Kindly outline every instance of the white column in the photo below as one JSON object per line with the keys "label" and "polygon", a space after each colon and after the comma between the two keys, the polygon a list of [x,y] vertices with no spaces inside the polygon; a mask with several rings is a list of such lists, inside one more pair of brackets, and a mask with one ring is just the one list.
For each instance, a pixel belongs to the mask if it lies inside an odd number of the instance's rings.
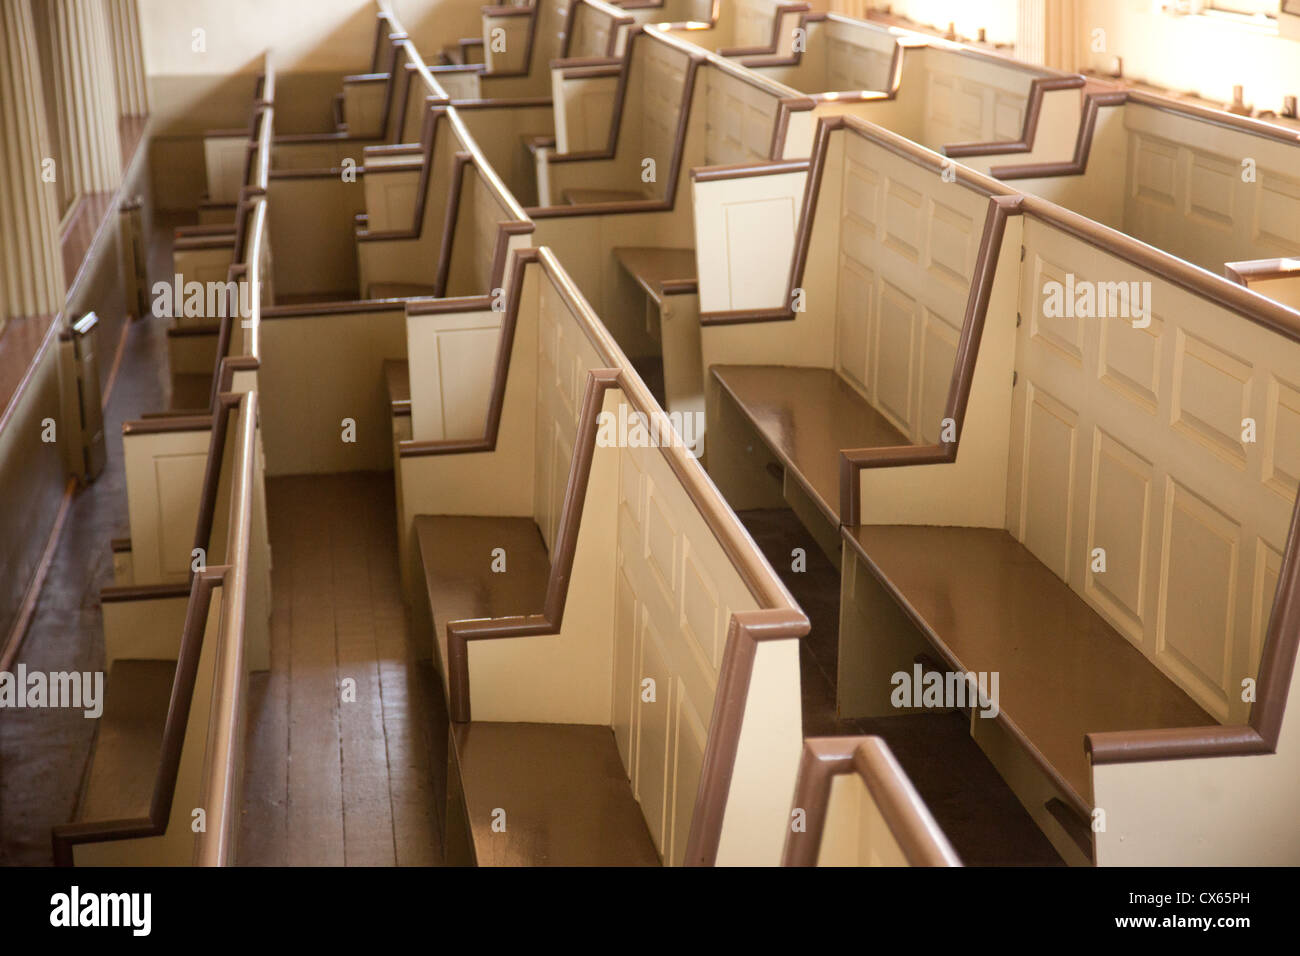
{"label": "white column", "polygon": [[1019,0],[1018,7],[1015,53],[1016,59],[1035,65],[1044,65],[1046,58],[1046,24],[1048,0]]}
{"label": "white column", "polygon": [[137,0],[104,0],[111,42],[110,47],[114,60],[119,113],[124,116],[143,116],[149,113],[146,80],[143,59]]}
{"label": "white column", "polygon": [[51,157],[34,28],[29,0],[0,0],[0,163],[5,174],[0,175],[0,327],[7,317],[54,314],[63,308],[65,289],[58,229],[57,183],[45,181],[43,161]]}
{"label": "white column", "polygon": [[104,5],[96,0],[49,0],[52,45],[54,52],[63,171],[73,194],[112,191],[120,184],[121,164],[116,85]]}

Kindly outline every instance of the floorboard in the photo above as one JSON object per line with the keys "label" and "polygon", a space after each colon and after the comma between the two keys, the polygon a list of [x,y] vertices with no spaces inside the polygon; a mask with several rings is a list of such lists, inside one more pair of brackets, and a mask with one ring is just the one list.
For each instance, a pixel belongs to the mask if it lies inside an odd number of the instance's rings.
{"label": "floorboard", "polygon": [[398,580],[392,475],[387,472],[272,478],[266,482],[273,563],[272,661],[270,674],[256,676],[250,717],[239,863],[251,865],[430,865],[440,862],[428,753],[433,674],[426,655],[413,645]]}

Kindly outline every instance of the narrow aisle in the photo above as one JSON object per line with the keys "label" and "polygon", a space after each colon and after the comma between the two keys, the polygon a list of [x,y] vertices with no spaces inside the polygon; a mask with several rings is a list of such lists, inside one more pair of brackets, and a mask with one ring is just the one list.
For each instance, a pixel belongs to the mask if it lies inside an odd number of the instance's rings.
{"label": "narrow aisle", "polygon": [[[113,583],[111,540],[129,532],[121,423],[168,407],[167,319],[150,316],[123,325],[119,316],[106,325],[123,329],[120,363],[104,413],[106,464],[98,479],[75,493],[30,625],[15,662],[33,672],[102,670],[104,661],[100,589]],[[52,865],[50,829],[73,818],[97,724],[75,709],[6,709],[0,718],[0,865]],[[187,219],[161,212],[155,216],[150,244],[149,275],[155,280],[171,274],[171,229]],[[101,386],[107,390],[119,341],[99,340]]]}
{"label": "narrow aisle", "polygon": [[272,559],[271,671],[254,675],[250,694],[243,819],[239,848],[240,865],[430,865],[440,862],[429,758],[434,676],[427,649],[413,647],[398,574],[393,479],[387,472],[269,478],[266,483]]}

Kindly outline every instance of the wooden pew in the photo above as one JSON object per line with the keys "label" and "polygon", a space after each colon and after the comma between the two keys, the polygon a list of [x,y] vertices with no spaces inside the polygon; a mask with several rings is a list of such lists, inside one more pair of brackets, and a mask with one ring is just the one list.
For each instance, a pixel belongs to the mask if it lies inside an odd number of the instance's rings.
{"label": "wooden pew", "polygon": [[542,97],[547,95],[550,61],[563,55],[573,9],[561,0],[532,0],[482,7],[482,38],[464,39],[443,52],[447,64],[430,67],[431,72],[454,99]]}
{"label": "wooden pew", "polygon": [[[490,397],[476,437],[400,443],[398,466],[413,615],[429,638],[448,704],[445,831],[451,859],[484,865],[594,863],[776,864],[780,856],[798,756],[799,724],[797,640],[808,624],[681,443],[630,448],[604,427],[633,411],[668,427],[649,394],[549,250],[527,250],[514,260],[508,309],[492,376],[479,384]],[[412,328],[429,318],[411,305]],[[490,570],[496,557],[506,562],[504,574]],[[573,815],[579,803],[596,809]],[[413,415],[422,398],[411,393]]]}
{"label": "wooden pew", "polygon": [[687,21],[672,23],[666,27],[675,35],[712,52],[734,57],[790,54],[795,37],[795,31],[812,8],[805,2],[783,2],[779,0],[733,0],[735,2],[693,3],[694,12]]}
{"label": "wooden pew", "polygon": [[388,298],[417,295],[444,297],[487,294],[500,287],[508,251],[526,245],[533,225],[484,156],[454,109],[429,107],[422,150],[421,184],[417,186],[411,221],[403,226],[381,232],[358,226],[355,233],[360,288],[365,298]]}
{"label": "wooden pew", "polygon": [[608,142],[629,38],[635,27],[658,20],[666,7],[653,5],[621,7],[603,0],[575,0],[570,7],[570,24],[566,34],[562,57],[551,62],[551,94],[554,105],[554,142],[548,144],[555,153],[580,153],[603,149]]}
{"label": "wooden pew", "polygon": [[[230,266],[222,317],[212,322],[168,328],[168,345],[173,397],[171,410],[144,414],[140,420],[126,422],[123,427],[124,470],[130,535],[113,541],[114,584],[121,588],[181,583],[189,578],[192,560],[187,535],[200,510],[205,454],[213,416],[221,393],[242,393],[255,388],[259,357],[252,327],[259,321],[260,309],[271,294],[269,251],[266,240],[266,203],[263,197],[240,213],[247,239],[241,238],[241,261]],[[258,548],[266,549],[265,534],[258,539]],[[116,627],[106,613],[106,630]],[[239,305],[248,305],[246,316]]]}
{"label": "wooden pew", "polygon": [[[210,779],[205,789],[214,712],[227,714],[225,757],[237,759],[243,741],[231,733],[243,701],[214,694],[218,661],[246,666],[245,606],[249,597],[252,527],[259,487],[256,433],[256,393],[225,396],[211,421],[211,439],[195,542],[210,559],[165,597],[160,589],[135,589],[135,593],[104,591],[105,610],[117,604],[135,604],[136,623],[127,640],[106,640],[105,704],[75,821],[52,829],[55,865],[189,865],[196,861],[196,829],[207,826],[205,792],[212,793]],[[225,833],[238,805],[224,802],[217,820]],[[180,604],[180,621],[165,604]]]}
{"label": "wooden pew", "polygon": [[948,149],[967,163],[979,164],[994,176],[1219,274],[1228,262],[1293,257],[1300,249],[1300,133],[1265,122],[1137,91],[1099,88],[1088,90],[1079,122],[1059,131],[1043,155],[1027,159],[1003,151],[981,152],[978,156]]}
{"label": "wooden pew", "polygon": [[265,195],[269,184],[271,143],[274,126],[274,108],[263,104],[255,113],[255,133],[247,140],[244,183],[239,189],[236,202],[230,207],[220,207],[229,217],[220,222],[203,222],[203,207],[200,208],[200,225],[175,229],[173,246],[173,286],[179,276],[180,287],[171,295],[174,327],[192,329],[212,325],[212,320],[220,318],[220,308],[226,301],[220,294],[211,302],[206,287],[201,297],[202,305],[194,309],[194,301],[185,290],[190,281],[202,284],[226,282],[232,266],[240,262],[247,247],[249,216],[258,198]]}
{"label": "wooden pew", "polygon": [[[271,301],[274,295],[270,274],[270,248],[267,236],[266,201],[263,195],[241,202],[231,249],[232,258],[221,283],[214,283],[203,291],[202,317],[185,314],[193,310],[183,307],[167,330],[168,357],[171,382],[171,410],[176,411],[201,411],[212,406],[222,360],[242,356],[255,361],[255,355],[246,340],[252,311],[260,304]],[[253,283],[249,275],[256,263],[261,281]],[[191,280],[180,272],[182,292]],[[181,296],[173,290],[174,307]],[[187,307],[191,300],[185,295]]]}
{"label": "wooden pew", "polygon": [[985,50],[831,14],[817,14],[804,18],[805,49],[785,55],[743,56],[741,63],[803,92],[813,103],[811,116],[789,118],[799,129],[789,136],[791,148],[779,155],[785,158],[804,158],[812,123],[825,116],[852,115],[883,126],[913,141],[986,171],[989,166],[978,157],[1010,153],[1029,163],[1058,158],[1063,140],[1073,138],[1083,113],[1083,76],[1032,66]]}
{"label": "wooden pew", "polygon": [[[411,297],[427,299],[435,310],[471,304],[499,326],[510,258],[531,243],[532,224],[484,159],[453,108],[433,107],[428,112],[420,200],[409,214],[419,226],[380,233],[357,229],[357,248],[369,298],[281,303],[263,308],[259,328],[260,379],[267,400],[263,418],[268,437],[269,468],[274,475],[392,468],[389,408],[384,399],[384,361],[404,362],[408,354],[404,311]],[[352,421],[354,440],[341,440],[344,419]],[[482,357],[472,352],[457,359],[472,366]],[[327,379],[332,387],[320,394],[315,383]]]}
{"label": "wooden pew", "polygon": [[783,858],[784,866],[960,866],[960,861],[883,740],[869,737],[805,738],[792,815],[802,814],[799,828],[792,823]]}
{"label": "wooden pew", "polygon": [[269,52],[264,55],[263,69],[256,79],[248,126],[240,129],[206,131],[204,139],[204,151],[207,189],[199,208],[199,225],[221,225],[233,222],[236,205],[240,198],[242,187],[255,185],[259,158],[255,155],[264,130],[262,113],[274,104],[275,72]]}
{"label": "wooden pew", "polygon": [[[809,197],[790,281],[808,290],[806,311],[784,308],[705,326],[705,363],[729,360],[706,337],[719,330],[742,363],[714,370],[716,392],[707,437],[708,467],[736,507],[780,500],[765,479],[763,458],[745,450],[742,426],[781,460],[788,495],[792,477],[816,508],[792,503],[802,518],[839,519],[842,569],[838,710],[849,716],[894,715],[922,702],[893,699],[898,680],[920,660],[936,660],[948,686],[964,686],[965,675],[1000,675],[1000,692],[969,706],[972,734],[1063,858],[1076,863],[1281,861],[1300,858],[1280,804],[1255,802],[1263,789],[1281,793],[1300,756],[1280,735],[1293,679],[1296,632],[1288,624],[1294,575],[1296,479],[1278,462],[1294,442],[1288,385],[1300,363],[1300,323],[1288,309],[1079,216],[963,168],[945,184],[942,158],[878,128],[845,118],[823,122],[808,178],[826,198]],[[791,360],[833,376],[861,412],[882,415],[901,435],[839,450],[840,505],[826,500],[824,459],[843,438],[814,431],[827,412],[789,386]],[[1054,297],[1068,281],[1092,283],[1109,303],[1097,318],[1057,315]],[[1121,281],[1152,289],[1141,307],[1126,311],[1113,291]],[[951,285],[963,316],[954,328],[943,287]],[[919,267],[927,281],[910,280],[902,257]]]}
{"label": "wooden pew", "polygon": [[1225,263],[1225,275],[1229,280],[1300,312],[1300,262],[1293,258],[1279,259],[1271,259],[1231,262]]}
{"label": "wooden pew", "polygon": [[[407,35],[390,15],[387,21],[394,31],[387,35],[383,71],[345,77],[342,98],[337,101],[335,127],[332,131],[281,135],[275,136],[272,163],[276,170],[298,170],[342,167],[347,159],[359,167],[366,147],[412,141],[404,137],[419,129],[419,109],[426,95],[445,95],[418,57]],[[413,121],[410,114],[413,109],[417,114]]]}
{"label": "wooden pew", "polygon": [[[701,353],[707,412],[706,445],[710,472],[734,507],[790,506],[834,562],[839,562],[841,518],[839,448],[919,445],[939,439],[982,236],[994,214],[989,198],[1009,191],[982,177],[960,176],[950,184],[929,163],[896,159],[876,141],[840,132],[850,120],[822,120],[810,170],[778,165],[769,174],[702,182],[697,170],[697,203],[702,185],[719,193],[707,208],[753,205],[766,221],[776,222],[776,211],[799,226],[790,235],[776,229],[760,235],[741,220],[704,217],[704,203],[697,205],[699,236]],[[790,208],[790,190],[805,181],[797,216]],[[784,270],[767,243],[791,252]],[[784,276],[784,282],[760,282],[759,272]],[[768,299],[746,291],[751,283]],[[884,229],[886,210],[894,233]]]}
{"label": "wooden pew", "polygon": [[[696,231],[687,178],[694,167],[765,161],[772,155],[781,106],[799,99],[795,91],[757,76],[733,62],[653,31],[634,32],[624,64],[609,145],[602,152],[548,157],[549,192],[558,199],[574,183],[569,199],[601,199],[580,192],[588,187],[620,190],[639,199],[558,204],[528,210],[539,229],[539,242],[555,249],[587,297],[605,318],[619,345],[634,359],[668,412],[693,413],[703,410],[695,277],[691,256]],[[655,182],[641,183],[645,159],[654,160]]]}

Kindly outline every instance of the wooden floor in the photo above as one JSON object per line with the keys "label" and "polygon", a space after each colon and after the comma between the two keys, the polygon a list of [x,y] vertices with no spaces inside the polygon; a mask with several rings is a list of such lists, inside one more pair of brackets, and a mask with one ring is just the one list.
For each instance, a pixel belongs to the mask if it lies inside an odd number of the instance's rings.
{"label": "wooden floor", "polygon": [[429,716],[435,703],[429,649],[413,647],[398,576],[393,478],[389,472],[267,479],[267,497],[273,564],[271,673],[254,675],[249,713],[243,819],[237,860],[243,865],[432,865],[440,862],[430,767]]}

